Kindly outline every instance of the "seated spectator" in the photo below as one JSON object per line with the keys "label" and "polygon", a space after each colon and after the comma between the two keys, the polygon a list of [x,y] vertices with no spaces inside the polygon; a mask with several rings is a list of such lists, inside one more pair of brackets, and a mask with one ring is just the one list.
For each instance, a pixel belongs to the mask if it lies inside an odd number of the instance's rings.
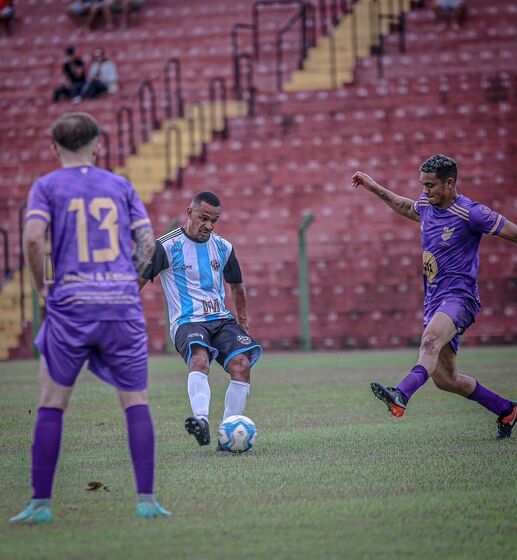
{"label": "seated spectator", "polygon": [[0,0],[0,20],[2,23],[6,35],[10,36],[12,33],[11,25],[14,18],[15,13],[14,8],[14,0]]}
{"label": "seated spectator", "polygon": [[65,51],[66,59],[63,67],[63,71],[67,84],[61,86],[54,91],[53,100],[55,102],[59,101],[62,97],[67,98],[74,98],[79,95],[86,81],[85,69],[85,65],[81,57],[75,55],[75,47],[68,47]]}
{"label": "seated spectator", "polygon": [[467,9],[465,0],[435,0],[434,5],[434,11],[438,21],[444,24],[444,26],[449,27],[452,25],[460,27],[465,24],[467,15]]}
{"label": "seated spectator", "polygon": [[140,10],[144,3],[144,0],[111,0],[110,4],[113,12],[118,13],[116,12],[122,13],[121,27],[125,29],[129,26],[129,17],[132,12]]}
{"label": "seated spectator", "polygon": [[86,28],[92,29],[98,17],[103,15],[105,19],[107,29],[113,29],[110,5],[112,0],[79,0],[73,2],[68,9],[68,14],[74,23],[81,25],[84,19]]}
{"label": "seated spectator", "polygon": [[105,52],[103,48],[96,48],[93,52],[93,60],[88,72],[88,79],[83,86],[79,96],[73,100],[78,103],[82,98],[96,98],[106,91],[109,93],[116,93],[118,90],[118,74],[116,66],[112,61],[107,59]]}

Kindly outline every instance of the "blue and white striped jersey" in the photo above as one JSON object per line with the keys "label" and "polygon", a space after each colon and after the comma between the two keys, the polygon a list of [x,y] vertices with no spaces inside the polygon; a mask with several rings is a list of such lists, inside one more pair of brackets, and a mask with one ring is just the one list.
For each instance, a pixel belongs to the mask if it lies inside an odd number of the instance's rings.
{"label": "blue and white striped jersey", "polygon": [[144,279],[152,280],[159,274],[168,306],[171,338],[174,340],[178,327],[185,323],[209,321],[228,318],[232,318],[232,313],[224,306],[225,292],[223,278],[229,283],[242,283],[242,277],[239,264],[231,243],[212,232],[207,242],[199,242],[190,238],[181,227],[166,234],[156,241],[156,250],[143,275]]}

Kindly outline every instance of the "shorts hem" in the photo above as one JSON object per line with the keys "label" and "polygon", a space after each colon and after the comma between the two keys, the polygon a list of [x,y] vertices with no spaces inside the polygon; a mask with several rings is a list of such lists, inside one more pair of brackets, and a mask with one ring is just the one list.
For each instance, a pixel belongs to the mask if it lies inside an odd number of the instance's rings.
{"label": "shorts hem", "polygon": [[250,367],[253,367],[260,358],[262,354],[262,349],[259,344],[256,344],[245,348],[239,349],[233,352],[225,359],[223,364],[223,368],[227,371],[227,365],[231,359],[237,355],[243,353],[248,352],[254,349],[258,349],[257,355],[254,359],[250,360]]}

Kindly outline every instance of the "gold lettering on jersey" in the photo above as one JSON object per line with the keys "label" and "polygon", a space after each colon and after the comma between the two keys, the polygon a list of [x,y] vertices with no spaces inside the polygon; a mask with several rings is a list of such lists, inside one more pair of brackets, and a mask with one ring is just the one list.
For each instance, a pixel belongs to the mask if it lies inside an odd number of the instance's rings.
{"label": "gold lettering on jersey", "polygon": [[450,228],[446,227],[444,227],[443,230],[441,237],[443,241],[446,241],[450,239],[454,232],[455,228],[455,227]]}
{"label": "gold lettering on jersey", "polygon": [[217,313],[221,311],[221,307],[220,302],[219,300],[204,300],[203,303],[203,313],[206,314]]}
{"label": "gold lettering on jersey", "polygon": [[432,283],[438,274],[439,271],[436,259],[432,253],[428,251],[424,251],[423,256],[423,273],[427,278],[429,283]]}
{"label": "gold lettering on jersey", "polygon": [[[112,199],[105,197],[95,197],[88,206],[89,214],[100,222],[99,229],[108,231],[109,240],[109,247],[104,249],[93,249],[93,262],[111,262],[117,259],[120,253],[118,233],[118,210],[116,205]],[[78,258],[79,262],[89,262],[88,229],[87,216],[85,206],[85,200],[82,198],[72,198],[69,204],[68,211],[76,213],[76,230],[78,254]],[[106,216],[102,217],[101,210],[107,210]]]}

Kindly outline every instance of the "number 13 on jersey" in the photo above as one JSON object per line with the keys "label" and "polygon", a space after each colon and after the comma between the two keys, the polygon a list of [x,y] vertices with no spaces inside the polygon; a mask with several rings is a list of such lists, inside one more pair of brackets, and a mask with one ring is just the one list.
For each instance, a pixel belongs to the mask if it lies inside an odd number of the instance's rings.
{"label": "number 13 on jersey", "polygon": [[[68,212],[76,212],[76,228],[78,255],[79,262],[90,262],[90,251],[88,243],[88,216],[89,215],[93,217],[99,224],[99,229],[108,231],[109,247],[101,249],[92,250],[93,262],[109,262],[114,261],[120,254],[118,231],[118,210],[116,205],[111,198],[103,197],[97,197],[92,199],[88,205],[88,213],[86,211],[86,204],[84,198],[72,198],[68,207]],[[107,210],[106,214],[102,220],[101,210]]]}

